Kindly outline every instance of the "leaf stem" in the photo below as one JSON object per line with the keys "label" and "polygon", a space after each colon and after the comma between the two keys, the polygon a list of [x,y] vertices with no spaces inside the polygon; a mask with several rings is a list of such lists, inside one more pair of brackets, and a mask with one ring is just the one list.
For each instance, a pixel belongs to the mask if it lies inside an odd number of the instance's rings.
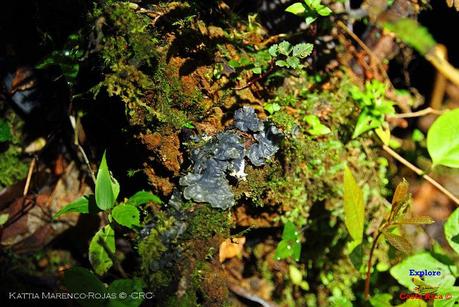
{"label": "leaf stem", "polygon": [[98,241],[99,244],[102,245],[102,246],[109,257],[112,261],[115,267],[123,278],[129,278],[129,277],[121,265],[121,264],[118,259],[110,249],[104,239],[100,237]]}
{"label": "leaf stem", "polygon": [[382,145],[383,149],[389,154],[401,163],[410,169],[418,175],[423,177],[423,178],[429,182],[448,197],[449,198],[457,205],[459,206],[459,199],[433,178],[428,175],[424,173],[424,171],[412,164],[401,156],[396,152],[386,145]]}
{"label": "leaf stem", "polygon": [[383,232],[379,229],[378,228],[378,232],[372,244],[369,256],[367,267],[366,278],[365,283],[364,298],[367,300],[369,296],[370,288],[370,282],[371,270],[373,254],[376,247],[377,242],[382,233]]}

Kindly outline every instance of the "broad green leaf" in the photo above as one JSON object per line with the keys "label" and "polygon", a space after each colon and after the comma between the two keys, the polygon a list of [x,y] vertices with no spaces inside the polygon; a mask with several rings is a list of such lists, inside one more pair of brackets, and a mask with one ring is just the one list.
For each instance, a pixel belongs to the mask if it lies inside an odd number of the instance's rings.
{"label": "broad green leaf", "polygon": [[[137,307],[141,305],[144,300],[138,295],[131,297],[130,294],[142,292],[145,286],[142,280],[138,278],[134,278],[132,279],[118,279],[112,282],[107,289],[107,293],[116,293],[118,298],[110,300],[108,307],[122,306],[133,307]],[[119,293],[123,293],[127,294],[126,300],[119,298]]]}
{"label": "broad green leaf", "polygon": [[115,206],[113,210],[112,211],[112,215],[115,221],[119,224],[126,227],[131,228],[134,226],[140,226],[140,214],[138,209],[134,206],[127,204],[120,204],[122,205]]}
{"label": "broad green leaf", "polygon": [[393,297],[391,294],[385,293],[379,293],[370,298],[370,302],[373,307],[392,307],[392,305],[390,302]]}
{"label": "broad green leaf", "polygon": [[278,44],[275,44],[271,46],[268,51],[269,51],[269,53],[272,57],[276,57],[277,56]]}
{"label": "broad green leaf", "polygon": [[316,11],[319,15],[324,16],[329,16],[332,12],[333,11],[329,8],[323,5],[320,5],[320,6],[316,8]]}
{"label": "broad green leaf", "polygon": [[309,25],[313,23],[317,18],[318,17],[307,16],[305,19],[306,24]]}
{"label": "broad green leaf", "polygon": [[115,201],[116,201],[120,192],[120,185],[118,181],[112,176],[110,176],[111,180],[112,189]]}
{"label": "broad green leaf", "polygon": [[304,121],[311,127],[306,131],[310,134],[314,136],[319,136],[327,134],[329,134],[331,131],[328,127],[322,124],[317,116],[315,115],[310,114],[303,117]]}
{"label": "broad green leaf", "polygon": [[389,145],[389,144],[391,137],[391,132],[389,128],[384,129],[381,127],[379,127],[375,129],[375,131],[379,138],[380,138],[384,145]]}
{"label": "broad green leaf", "polygon": [[428,131],[427,138],[427,148],[433,162],[434,166],[438,165],[442,165],[454,168],[459,168],[459,109],[455,109],[455,110],[444,113],[434,122]]}
{"label": "broad green leaf", "polygon": [[0,120],[0,143],[3,142],[10,141],[12,138],[11,132],[9,127],[8,123],[1,119]]}
{"label": "broad green leaf", "polygon": [[419,271],[441,271],[441,276],[423,276],[425,282],[430,285],[437,287],[446,286],[453,286],[455,281],[455,275],[457,270],[455,266],[449,266],[439,261],[426,251],[406,258],[402,261],[390,269],[390,273],[400,284],[413,291],[416,286],[412,280],[412,276],[410,276],[410,270]]}
{"label": "broad green leaf", "polygon": [[422,300],[418,299],[408,299],[403,303],[395,307],[426,307],[428,306],[426,302]]}
{"label": "broad green leaf", "polygon": [[294,241],[285,240],[281,240],[278,245],[275,252],[275,256],[274,257],[278,260],[285,259],[289,257],[292,257],[295,261],[299,261],[300,256],[301,252],[301,244]]}
{"label": "broad green leaf", "polygon": [[434,300],[433,306],[436,307],[449,307],[458,306],[459,302],[459,287],[447,286],[443,286],[445,287],[439,287],[439,288],[436,293],[437,295],[441,295],[443,299],[438,299]]}
{"label": "broad green leaf", "polygon": [[310,55],[313,49],[313,44],[307,43],[302,43],[295,45],[293,48],[293,56],[300,58],[304,58]]}
{"label": "broad green leaf", "polygon": [[98,275],[104,275],[113,264],[113,263],[106,249],[113,255],[115,254],[115,240],[114,231],[110,225],[106,225],[97,232],[92,239],[89,246],[89,260],[94,270]]}
{"label": "broad green leaf", "polygon": [[364,221],[364,202],[363,193],[356,181],[350,169],[346,165],[344,172],[344,218],[345,224],[352,238],[357,242],[362,242],[363,235]]}
{"label": "broad green leaf", "polygon": [[53,217],[53,219],[55,219],[64,214],[72,212],[76,212],[86,214],[92,212],[90,213],[95,213],[97,212],[97,208],[95,205],[94,196],[92,195],[85,195],[74,201],[68,204],[63,208],[56,213]]}
{"label": "broad green leaf", "polygon": [[391,233],[387,231],[383,231],[383,234],[385,238],[393,247],[402,252],[405,254],[407,254],[411,253],[412,249],[411,245],[404,237],[394,234]]}
{"label": "broad green leaf", "polygon": [[261,74],[262,72],[262,68],[260,67],[256,67],[252,69],[252,72],[255,74]]}
{"label": "broad green leaf", "polygon": [[283,55],[288,56],[292,50],[292,45],[287,41],[283,41],[279,44],[278,48],[278,52]]}
{"label": "broad green leaf", "polygon": [[394,206],[398,204],[406,201],[409,196],[408,191],[409,193],[409,185],[407,181],[403,177],[403,179],[397,186],[392,199],[392,206]]}
{"label": "broad green leaf", "polygon": [[446,222],[444,226],[444,230],[445,236],[449,244],[453,250],[457,253],[459,253],[459,243],[457,239],[457,237],[459,234],[459,208],[452,213]]}
{"label": "broad green leaf", "polygon": [[288,66],[287,62],[283,60],[278,60],[274,63],[276,63],[276,65],[280,67],[284,67]]}
{"label": "broad green leaf", "polygon": [[299,2],[296,2],[285,9],[285,11],[296,15],[299,16],[300,16],[305,13],[305,8],[303,4]]}
{"label": "broad green leaf", "polygon": [[0,214],[0,226],[4,225],[8,220],[9,216],[9,214],[7,213],[2,213],[4,214]]}
{"label": "broad green leaf", "polygon": [[404,18],[406,19],[399,19],[393,23],[388,23],[384,24],[384,27],[395,34],[398,38],[406,44],[413,48],[423,55],[427,54],[436,44],[436,42],[431,35],[428,30],[428,29],[420,25],[416,20],[412,19]]}
{"label": "broad green leaf", "polygon": [[96,181],[95,194],[96,201],[97,205],[100,209],[105,210],[112,208],[115,202],[115,197],[113,189],[113,183],[111,178],[106,160],[106,155],[104,152],[102,159],[98,172]]}
{"label": "broad green leaf", "polygon": [[290,279],[294,285],[300,285],[303,279],[303,276],[300,270],[294,265],[289,265],[289,273]]}
{"label": "broad green leaf", "polygon": [[376,117],[373,115],[365,111],[361,111],[363,112],[359,115],[352,137],[353,138],[355,138],[368,131],[372,129],[380,127],[382,125],[382,121],[380,117]]}
{"label": "broad green leaf", "polygon": [[[106,289],[103,283],[90,271],[82,267],[77,266],[65,271],[64,276],[63,282],[69,293],[86,293],[90,292],[99,293],[102,295],[106,293]],[[101,307],[106,305],[106,300],[99,300],[81,299],[77,300],[82,306],[97,307]]]}
{"label": "broad green leaf", "polygon": [[127,204],[134,206],[137,206],[142,205],[149,202],[153,202],[158,204],[162,203],[161,199],[157,196],[149,192],[143,191],[139,191],[133,195],[127,200]]}
{"label": "broad green leaf", "polygon": [[299,236],[299,234],[297,230],[295,225],[290,221],[287,221],[284,226],[283,232],[282,235],[282,240],[290,240],[294,241],[298,240]]}
{"label": "broad green leaf", "polygon": [[296,57],[289,57],[291,56],[287,57],[286,61],[290,68],[296,69],[300,67],[300,60]]}
{"label": "broad green leaf", "polygon": [[420,217],[407,218],[403,218],[395,222],[395,224],[399,224],[401,225],[406,224],[419,225],[423,225],[435,223],[435,221],[429,216],[418,216]]}
{"label": "broad green leaf", "polygon": [[280,105],[274,102],[275,103],[266,103],[265,102],[264,109],[271,114],[273,114],[281,109]]}

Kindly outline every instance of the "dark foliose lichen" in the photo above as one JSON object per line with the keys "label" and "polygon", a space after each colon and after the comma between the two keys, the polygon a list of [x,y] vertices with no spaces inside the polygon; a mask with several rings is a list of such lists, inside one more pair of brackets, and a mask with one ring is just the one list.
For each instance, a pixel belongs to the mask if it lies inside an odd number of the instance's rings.
{"label": "dark foliose lichen", "polygon": [[[253,108],[243,107],[235,112],[235,129],[228,130],[217,135],[201,147],[194,150],[191,155],[193,167],[190,173],[180,178],[179,182],[183,189],[183,197],[188,200],[209,203],[213,208],[227,209],[235,205],[235,200],[226,175],[232,176],[238,180],[245,180],[245,156],[254,166],[261,166],[280,149],[276,144],[280,139],[282,134],[274,125],[258,119]],[[254,143],[247,148],[243,146],[250,139]]]}

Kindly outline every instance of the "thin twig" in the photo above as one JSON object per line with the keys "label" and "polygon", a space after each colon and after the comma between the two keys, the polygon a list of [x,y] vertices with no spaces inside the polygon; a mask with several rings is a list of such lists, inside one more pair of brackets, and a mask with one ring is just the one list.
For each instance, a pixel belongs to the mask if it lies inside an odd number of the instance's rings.
{"label": "thin twig", "polygon": [[401,156],[396,152],[386,145],[383,145],[383,149],[389,154],[401,163],[410,169],[418,175],[422,177],[433,185],[439,190],[443,193],[449,198],[457,205],[459,206],[459,199],[439,183],[431,177],[428,175],[424,173],[424,171],[412,164]]}
{"label": "thin twig", "polygon": [[32,177],[36,162],[35,156],[31,162],[29,168],[27,177],[25,185],[23,192],[23,196],[25,196],[29,193],[28,192],[30,186],[31,178]]}
{"label": "thin twig", "polygon": [[364,42],[341,21],[336,22],[340,28],[341,27],[347,34],[353,38],[366,53],[370,56],[371,60],[375,62],[377,67],[383,75],[387,82],[389,82],[391,85],[393,87],[389,77],[386,72],[381,63],[379,59],[369,48]]}
{"label": "thin twig", "polygon": [[388,116],[388,117],[393,118],[399,118],[397,119],[404,118],[410,118],[419,117],[431,114],[440,115],[445,112],[443,111],[436,110],[430,107],[414,112],[410,112],[397,114]]}

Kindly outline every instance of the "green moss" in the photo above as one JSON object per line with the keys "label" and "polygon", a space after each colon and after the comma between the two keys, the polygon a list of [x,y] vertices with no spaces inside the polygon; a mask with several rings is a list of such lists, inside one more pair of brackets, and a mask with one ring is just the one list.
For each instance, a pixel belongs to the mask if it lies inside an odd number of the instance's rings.
{"label": "green moss", "polygon": [[0,185],[7,186],[11,185],[19,180],[25,178],[27,171],[27,166],[20,158],[20,151],[18,147],[14,146],[9,146],[5,152],[0,153],[0,174],[1,172],[0,181]]}
{"label": "green moss", "polygon": [[127,115],[132,125],[150,126],[155,123],[162,125],[168,125],[178,129],[190,122],[190,113],[199,113],[199,102],[203,99],[198,90],[190,94],[185,94],[180,81],[176,73],[177,68],[165,63],[167,50],[159,41],[150,24],[151,20],[143,14],[137,13],[129,3],[108,2],[95,9],[93,13],[93,20],[104,19],[105,25],[98,30],[102,36],[100,43],[100,58],[103,63],[104,79],[91,89],[95,96],[104,88],[109,97],[117,97],[125,103]]}
{"label": "green moss", "polygon": [[[22,159],[22,150],[20,146],[23,138],[22,131],[23,122],[13,111],[5,111],[4,117],[6,125],[7,125],[11,135],[9,141],[0,143],[0,186],[9,186],[26,177],[28,168],[28,164]],[[0,109],[4,106],[0,105]]]}
{"label": "green moss", "polygon": [[200,205],[195,207],[189,217],[189,225],[187,231],[187,237],[191,239],[192,238],[208,239],[216,235],[220,235],[225,237],[229,237],[229,231],[231,224],[231,216],[225,211],[219,209],[213,208],[207,205]]}
{"label": "green moss", "polygon": [[153,289],[159,289],[163,287],[167,287],[173,279],[172,274],[168,269],[160,264],[161,259],[168,250],[162,240],[162,234],[168,230],[173,224],[173,218],[168,218],[162,213],[158,213],[158,220],[155,226],[150,231],[149,235],[138,244],[138,251],[141,258],[141,271],[144,281]]}

